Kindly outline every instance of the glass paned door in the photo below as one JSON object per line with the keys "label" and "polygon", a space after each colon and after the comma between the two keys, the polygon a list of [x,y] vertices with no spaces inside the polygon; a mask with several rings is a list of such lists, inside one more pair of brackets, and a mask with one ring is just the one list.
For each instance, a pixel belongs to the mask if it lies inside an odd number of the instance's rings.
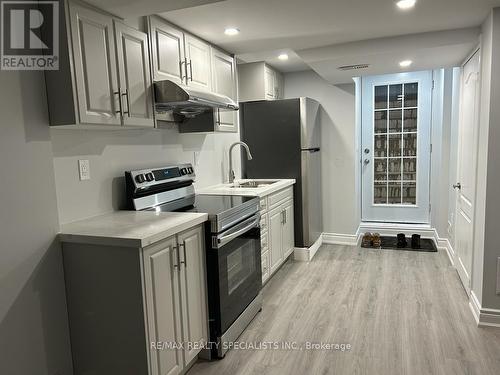
{"label": "glass paned door", "polygon": [[418,82],[412,83],[374,86],[374,124],[373,139],[374,161],[373,165],[375,178],[372,185],[373,189],[373,204],[410,205],[416,205],[416,185],[417,177],[416,164],[417,160],[418,136],[417,126],[418,122]]}
{"label": "glass paned door", "polygon": [[430,155],[430,132],[432,85],[432,72],[418,72],[362,78],[362,150],[362,217],[364,221],[423,223],[429,223],[429,177]]}

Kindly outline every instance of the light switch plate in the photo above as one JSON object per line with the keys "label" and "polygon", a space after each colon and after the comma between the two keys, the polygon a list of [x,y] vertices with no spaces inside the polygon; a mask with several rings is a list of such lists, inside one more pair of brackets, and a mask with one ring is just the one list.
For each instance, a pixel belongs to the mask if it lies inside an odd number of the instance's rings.
{"label": "light switch plate", "polygon": [[497,260],[497,277],[496,290],[496,294],[499,295],[500,295],[500,257],[498,257]]}
{"label": "light switch plate", "polygon": [[90,165],[89,160],[78,160],[79,172],[80,181],[89,180],[90,180]]}

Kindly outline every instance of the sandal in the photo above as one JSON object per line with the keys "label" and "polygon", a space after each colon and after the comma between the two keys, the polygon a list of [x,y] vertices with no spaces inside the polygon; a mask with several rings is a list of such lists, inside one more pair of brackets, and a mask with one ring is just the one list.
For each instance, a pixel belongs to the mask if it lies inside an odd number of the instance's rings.
{"label": "sandal", "polygon": [[371,233],[367,232],[366,232],[363,237],[362,240],[362,247],[369,248],[367,247],[372,247],[373,241],[373,236]]}
{"label": "sandal", "polygon": [[379,233],[374,233],[372,237],[373,237],[372,243],[374,248],[380,248],[381,246],[381,238]]}

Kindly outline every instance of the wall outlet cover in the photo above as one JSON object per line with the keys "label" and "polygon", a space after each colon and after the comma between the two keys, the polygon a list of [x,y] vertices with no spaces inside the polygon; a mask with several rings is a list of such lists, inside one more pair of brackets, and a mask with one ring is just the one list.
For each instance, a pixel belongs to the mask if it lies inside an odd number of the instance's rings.
{"label": "wall outlet cover", "polygon": [[89,180],[90,180],[90,165],[89,160],[78,160],[79,174],[80,181]]}

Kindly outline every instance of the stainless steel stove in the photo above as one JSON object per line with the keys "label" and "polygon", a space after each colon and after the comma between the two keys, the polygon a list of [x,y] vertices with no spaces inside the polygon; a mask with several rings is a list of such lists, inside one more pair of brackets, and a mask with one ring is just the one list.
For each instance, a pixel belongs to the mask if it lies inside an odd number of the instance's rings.
{"label": "stainless steel stove", "polygon": [[211,356],[222,358],[230,347],[229,343],[235,341],[262,307],[261,286],[261,259],[259,199],[255,197],[214,195],[196,195],[193,184],[196,176],[192,164],[180,164],[156,168],[152,168],[125,172],[128,205],[129,209],[165,212],[201,212],[209,214],[209,220],[206,226],[206,253],[210,338],[212,345]]}

